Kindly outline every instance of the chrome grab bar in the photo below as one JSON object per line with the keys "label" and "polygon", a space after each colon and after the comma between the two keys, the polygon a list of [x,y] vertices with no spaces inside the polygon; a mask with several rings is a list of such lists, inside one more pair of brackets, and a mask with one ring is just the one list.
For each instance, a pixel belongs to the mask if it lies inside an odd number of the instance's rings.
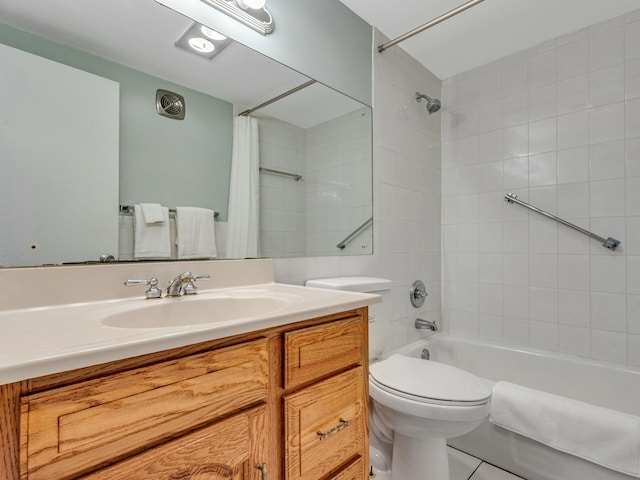
{"label": "chrome grab bar", "polygon": [[373,221],[373,217],[371,217],[358,227],[350,234],[344,239],[335,246],[340,249],[344,249],[348,243],[349,243],[370,225],[371,225]]}
{"label": "chrome grab bar", "polygon": [[505,195],[505,201],[511,204],[516,203],[532,210],[544,216],[580,232],[599,241],[604,247],[613,251],[620,245],[620,241],[612,237],[605,238],[593,233],[547,212],[529,204],[518,199],[516,194],[510,192]]}
{"label": "chrome grab bar", "polygon": [[285,172],[268,168],[264,167],[259,167],[259,171],[272,174],[291,177],[296,181],[298,181],[302,179],[302,175],[293,173]]}

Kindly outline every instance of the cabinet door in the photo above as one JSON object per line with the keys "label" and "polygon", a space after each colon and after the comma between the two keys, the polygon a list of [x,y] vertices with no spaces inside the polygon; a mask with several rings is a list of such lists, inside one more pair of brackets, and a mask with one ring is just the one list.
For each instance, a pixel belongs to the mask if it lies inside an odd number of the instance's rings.
{"label": "cabinet door", "polygon": [[[357,367],[284,397],[286,448],[285,456],[287,480],[314,480],[325,477],[347,463],[364,456],[367,445],[367,417],[368,400],[366,396],[363,377],[363,367]],[[362,469],[359,478],[364,478],[364,467],[360,464]],[[347,475],[334,478],[352,478]]]}
{"label": "cabinet door", "polygon": [[262,406],[236,415],[195,432],[149,450],[82,478],[84,480],[260,480],[262,473],[256,466],[263,466],[267,456],[266,427],[266,407]]}
{"label": "cabinet door", "polygon": [[262,339],[168,361],[23,397],[21,438],[24,476],[30,480],[47,480],[66,479],[136,452],[266,400],[268,391],[268,363],[267,340]]}

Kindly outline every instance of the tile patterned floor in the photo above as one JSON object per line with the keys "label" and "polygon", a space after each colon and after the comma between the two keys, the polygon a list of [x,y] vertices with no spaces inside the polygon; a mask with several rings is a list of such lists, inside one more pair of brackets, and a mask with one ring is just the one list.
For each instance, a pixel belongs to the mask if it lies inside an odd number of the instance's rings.
{"label": "tile patterned floor", "polygon": [[500,469],[481,460],[458,450],[448,447],[451,480],[525,480],[520,477]]}

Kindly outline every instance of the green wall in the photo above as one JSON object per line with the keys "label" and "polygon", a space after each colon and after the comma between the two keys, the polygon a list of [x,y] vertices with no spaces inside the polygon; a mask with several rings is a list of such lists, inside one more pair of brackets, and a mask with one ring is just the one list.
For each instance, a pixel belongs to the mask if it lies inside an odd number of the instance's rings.
{"label": "green wall", "polygon": [[[183,87],[83,52],[4,25],[0,23],[0,42],[13,47],[116,81],[120,83],[120,203],[129,205],[142,202],[156,202],[168,206],[200,206],[220,211],[220,220],[226,220],[227,216],[233,121],[233,105],[227,102]],[[158,88],[173,91],[185,96],[186,112],[185,120],[179,121],[159,116],[155,109],[155,93]]]}

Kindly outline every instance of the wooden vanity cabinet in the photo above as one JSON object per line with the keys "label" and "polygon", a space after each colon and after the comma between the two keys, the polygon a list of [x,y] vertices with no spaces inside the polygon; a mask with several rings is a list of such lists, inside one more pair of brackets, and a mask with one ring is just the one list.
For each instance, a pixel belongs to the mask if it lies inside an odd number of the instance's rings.
{"label": "wooden vanity cabinet", "polygon": [[4,480],[228,480],[365,480],[368,473],[367,308],[355,310],[260,331],[0,386],[0,444],[0,478]]}

